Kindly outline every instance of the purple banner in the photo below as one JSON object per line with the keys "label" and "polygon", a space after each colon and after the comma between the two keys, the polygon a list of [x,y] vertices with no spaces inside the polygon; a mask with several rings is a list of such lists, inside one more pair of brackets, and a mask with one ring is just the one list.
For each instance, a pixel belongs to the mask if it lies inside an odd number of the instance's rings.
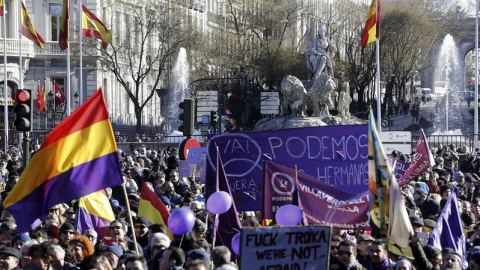
{"label": "purple banner", "polygon": [[264,160],[270,160],[293,169],[297,165],[299,171],[312,176],[317,179],[350,193],[355,194],[368,190],[368,139],[367,135],[368,124],[361,125],[350,125],[328,126],[259,132],[209,135],[207,149],[208,153],[207,172],[207,193],[215,192],[214,185],[210,180],[215,178],[215,161],[217,146],[224,162],[225,170],[238,211],[260,211],[262,208],[263,190],[262,164]]}
{"label": "purple banner", "polygon": [[396,160],[395,164],[393,168],[396,179],[398,179],[397,181],[403,178],[405,175],[411,163],[409,162],[404,161],[400,160]]}
{"label": "purple banner", "polygon": [[415,154],[410,165],[405,173],[402,178],[397,178],[400,186],[404,185],[410,181],[414,180],[424,172],[428,170],[432,165],[430,162],[430,158],[428,154],[428,148],[424,133],[422,133],[420,137],[416,147]]}
{"label": "purple banner", "polygon": [[[298,197],[309,224],[329,225],[339,228],[370,230],[368,221],[369,197],[370,194],[368,190],[354,195],[340,190],[303,173],[299,172],[297,175],[298,181]],[[270,162],[265,162],[265,178],[264,216],[268,219],[273,219],[277,210],[282,206],[288,204],[294,204],[294,194],[296,194],[295,175],[295,171],[284,166]]]}

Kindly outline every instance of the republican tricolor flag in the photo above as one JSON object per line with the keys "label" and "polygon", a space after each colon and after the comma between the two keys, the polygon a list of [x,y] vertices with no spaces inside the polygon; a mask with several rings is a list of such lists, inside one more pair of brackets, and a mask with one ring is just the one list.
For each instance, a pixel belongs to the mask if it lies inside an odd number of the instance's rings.
{"label": "republican tricolor flag", "polygon": [[0,0],[0,16],[4,16],[4,0]]}
{"label": "republican tricolor flag", "polygon": [[121,167],[118,157],[117,148],[112,128],[101,89],[99,89],[84,103],[65,119],[50,133],[24,170],[18,182],[3,202],[3,206],[13,215],[17,224],[18,232],[24,233],[37,227],[46,217],[47,210],[54,205],[72,201],[107,187],[112,187],[123,183]]}
{"label": "republican tricolor flag", "polygon": [[[382,0],[372,0],[370,7],[368,12],[367,19],[364,30],[362,35],[361,42],[363,48],[366,48],[368,44],[374,42],[379,38],[380,28],[380,1]],[[377,8],[376,3],[378,3],[378,10]]]}
{"label": "republican tricolor flag", "polygon": [[98,234],[98,238],[100,239],[106,236],[106,231],[110,224],[115,218],[110,202],[104,190],[101,190],[90,194],[79,199],[78,204],[77,227],[81,233],[88,229],[94,229]]}

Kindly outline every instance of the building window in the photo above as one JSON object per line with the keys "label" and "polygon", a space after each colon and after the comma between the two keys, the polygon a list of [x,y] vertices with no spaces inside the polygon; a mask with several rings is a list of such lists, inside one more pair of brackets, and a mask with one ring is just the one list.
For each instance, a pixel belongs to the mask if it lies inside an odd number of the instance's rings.
{"label": "building window", "polygon": [[49,5],[49,10],[51,23],[50,27],[51,33],[51,40],[54,41],[58,41],[59,34],[60,28],[61,17],[62,9],[62,4],[53,4],[53,3]]}

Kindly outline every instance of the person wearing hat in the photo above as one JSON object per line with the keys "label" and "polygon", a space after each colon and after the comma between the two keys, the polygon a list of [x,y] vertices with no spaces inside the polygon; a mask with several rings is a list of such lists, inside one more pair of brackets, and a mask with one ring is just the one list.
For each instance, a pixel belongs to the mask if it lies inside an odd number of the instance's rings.
{"label": "person wearing hat", "polygon": [[360,264],[364,267],[368,269],[370,261],[369,250],[369,248],[372,243],[375,239],[369,235],[363,234],[359,234],[361,235],[358,235],[356,240],[357,244],[357,259]]}
{"label": "person wearing hat", "polygon": [[67,222],[69,222],[73,224],[76,224],[75,213],[74,209],[72,208],[74,207],[69,207],[65,212],[65,217]]}
{"label": "person wearing hat", "polygon": [[457,269],[459,270],[464,269],[463,266],[463,259],[458,253],[454,252],[451,252],[447,254],[445,259],[443,261],[443,267],[446,269]]}
{"label": "person wearing hat", "polygon": [[472,176],[474,175],[470,174],[466,174],[465,177],[465,185],[467,189],[466,196],[466,200],[472,202],[474,198],[480,196],[479,188],[478,190],[476,187],[477,180]]}
{"label": "person wearing hat", "polygon": [[84,259],[90,256],[94,253],[94,248],[90,241],[86,236],[80,235],[75,235],[77,236],[72,237],[69,242],[68,244],[69,248],[68,250],[70,254],[72,259],[72,263],[78,266],[81,265]]}
{"label": "person wearing hat", "polygon": [[438,214],[439,210],[440,207],[438,203],[430,198],[428,194],[429,190],[427,185],[424,183],[419,182],[418,184],[417,182],[418,187],[415,191],[413,195],[413,197],[422,214],[422,217],[425,218],[435,219]]}
{"label": "person wearing hat", "polygon": [[23,244],[31,240],[31,238],[26,234],[18,234],[13,238],[11,242],[11,246],[19,250],[20,251]]}
{"label": "person wearing hat", "polygon": [[151,225],[151,221],[150,223],[145,217],[137,217],[135,220],[134,225],[134,229],[136,238],[141,247],[145,249],[148,245],[149,241],[148,234],[148,226]]}
{"label": "person wearing hat", "polygon": [[469,266],[471,270],[480,270],[480,247],[473,247],[470,251],[469,262]]}
{"label": "person wearing hat", "polygon": [[104,250],[102,254],[108,259],[113,269],[117,269],[118,265],[119,258],[124,254],[124,250],[122,246],[117,244],[118,243],[112,243]]}
{"label": "person wearing hat", "polygon": [[66,222],[62,224],[59,230],[59,244],[64,247],[65,247],[68,245],[70,240],[72,239],[75,234],[76,236],[76,231],[74,225],[68,222]]}
{"label": "person wearing hat", "polygon": [[19,269],[19,265],[21,254],[19,250],[15,248],[3,245],[1,246],[0,247],[0,269],[8,270]]}
{"label": "person wearing hat", "polygon": [[200,260],[204,262],[206,265],[208,270],[209,268],[210,270],[210,254],[205,251],[201,249],[192,249],[194,250],[190,250],[187,254],[186,262],[187,264],[191,261],[196,260]]}

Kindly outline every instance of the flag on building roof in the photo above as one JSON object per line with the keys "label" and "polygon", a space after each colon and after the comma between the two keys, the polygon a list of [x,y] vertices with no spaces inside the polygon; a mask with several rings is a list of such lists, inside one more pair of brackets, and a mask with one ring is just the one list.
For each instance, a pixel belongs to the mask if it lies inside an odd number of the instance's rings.
{"label": "flag on building roof", "polygon": [[37,227],[46,216],[47,210],[54,205],[75,200],[99,190],[123,183],[121,167],[118,157],[117,148],[111,124],[108,115],[101,87],[84,103],[58,125],[47,137],[26,167],[17,183],[3,201],[3,206],[12,214],[21,233],[28,231]]}
{"label": "flag on building roof", "polygon": [[441,250],[445,248],[451,248],[455,250],[455,252],[462,256],[465,262],[467,257],[465,236],[463,232],[463,226],[458,209],[457,192],[457,188],[455,187],[447,201],[437,221],[428,241],[428,245],[431,245]]}
{"label": "flag on building roof", "polygon": [[63,91],[59,85],[58,85],[56,81],[54,83],[54,90],[53,92],[55,96],[56,101],[59,103],[64,103],[66,98],[66,97]]}
{"label": "flag on building roof", "polygon": [[38,82],[37,89],[37,95],[36,106],[38,111],[45,111],[46,106],[45,105],[45,101],[43,93],[44,93],[45,86],[45,82],[44,81],[42,92],[40,89],[40,82]]}
{"label": "flag on building roof", "polygon": [[4,0],[0,0],[0,16],[4,16]]}
{"label": "flag on building roof", "polygon": [[368,139],[369,143],[368,159],[369,181],[369,187],[371,192],[375,197],[372,206],[371,217],[374,222],[380,228],[387,229],[387,235],[389,251],[397,255],[408,257],[413,257],[411,249],[408,242],[413,234],[413,229],[409,220],[407,211],[404,205],[401,191],[392,169],[387,160],[384,149],[377,132],[373,111],[370,110]]}
{"label": "flag on building roof", "polygon": [[137,216],[145,218],[152,223],[164,224],[167,228],[167,235],[173,240],[173,234],[168,228],[168,218],[170,217],[170,213],[158,196],[147,186],[146,182],[142,182],[141,189],[140,199],[138,207],[138,212]]}
{"label": "flag on building roof", "polygon": [[115,216],[108,198],[104,190],[100,190],[80,198],[78,202],[77,227],[81,233],[88,229],[94,229],[98,234],[98,238],[100,239],[106,236],[106,229],[109,228],[110,223],[115,219]]}
{"label": "flag on building roof", "polygon": [[379,38],[380,28],[380,1],[382,0],[378,0],[378,9],[376,7],[376,2],[377,0],[372,0],[372,2],[369,8],[367,16],[367,19],[364,30],[362,34],[361,43],[363,48],[366,48],[368,44],[374,42]]}
{"label": "flag on building roof", "polygon": [[69,40],[69,0],[64,0],[64,4],[63,5],[61,19],[59,33],[59,46],[62,51],[68,48]]}
{"label": "flag on building roof", "polygon": [[21,31],[22,35],[34,42],[35,44],[43,49],[44,47],[45,42],[41,36],[37,33],[32,23],[32,21],[27,11],[23,2],[23,0],[21,4],[22,8],[22,27]]}
{"label": "flag on building roof", "polygon": [[86,37],[91,37],[102,40],[102,45],[104,49],[107,47],[112,35],[111,33],[101,21],[89,10],[83,5],[82,6],[83,10],[82,15],[82,35]]}

